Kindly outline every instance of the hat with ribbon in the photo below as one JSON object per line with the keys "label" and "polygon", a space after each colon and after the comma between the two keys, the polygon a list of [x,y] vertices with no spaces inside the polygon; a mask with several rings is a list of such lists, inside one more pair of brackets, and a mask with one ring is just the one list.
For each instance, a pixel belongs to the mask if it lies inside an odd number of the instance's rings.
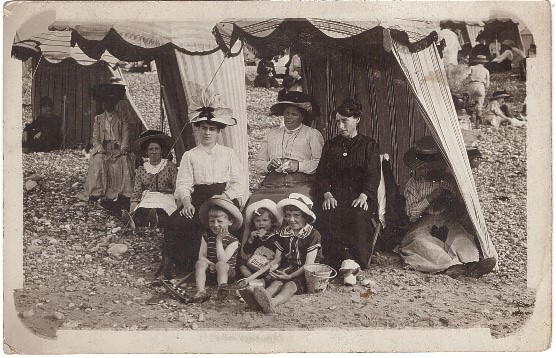
{"label": "hat with ribbon", "polygon": [[312,119],[319,114],[319,110],[315,100],[314,101],[313,97],[305,93],[297,91],[288,91],[284,96],[281,101],[271,106],[270,110],[273,115],[283,115],[284,111],[287,107],[292,106],[300,109],[306,118]]}
{"label": "hat with ribbon", "polygon": [[229,229],[230,231],[234,231],[240,228],[243,223],[243,217],[240,211],[237,207],[232,201],[228,199],[223,196],[214,196],[202,204],[199,210],[199,217],[200,221],[205,228],[210,228],[209,223],[209,218],[208,214],[211,207],[217,207],[222,209],[230,215],[233,222]]}
{"label": "hat with ribbon", "polygon": [[485,63],[489,62],[489,61],[485,55],[477,55],[473,60],[474,63]]}
{"label": "hat with ribbon", "polygon": [[313,220],[310,220],[309,224],[313,224],[316,220],[316,215],[311,210],[313,206],[313,202],[306,196],[302,194],[296,193],[291,193],[288,198],[279,201],[276,206],[278,212],[284,217],[285,217],[284,207],[289,206],[294,206],[296,207],[309,216]]}
{"label": "hat with ribbon", "polygon": [[506,90],[501,90],[497,91],[494,91],[492,95],[491,99],[495,99],[504,98],[510,97]]}
{"label": "hat with ribbon", "polygon": [[173,139],[169,136],[165,134],[161,131],[149,129],[145,131],[140,134],[138,139],[132,144],[133,151],[142,156],[147,148],[146,147],[151,140],[157,142],[162,141],[165,148],[162,148],[164,152],[169,151],[171,148],[173,143]]}
{"label": "hat with ribbon", "polygon": [[214,123],[220,126],[232,126],[237,124],[237,120],[233,117],[233,111],[222,103],[220,95],[210,93],[207,91],[203,91],[201,96],[192,98],[191,103],[191,109],[188,114],[189,122],[194,123],[205,121],[209,123]]}
{"label": "hat with ribbon", "polygon": [[279,224],[281,222],[282,218],[280,214],[277,209],[277,206],[275,202],[269,199],[262,199],[262,200],[254,202],[247,206],[245,212],[245,216],[246,226],[251,224],[253,216],[254,215],[260,216],[262,214],[258,211],[263,208],[266,209],[272,213],[276,219]]}
{"label": "hat with ribbon", "polygon": [[[436,142],[433,137],[429,135],[421,138],[404,154],[403,161],[411,170],[441,170],[446,168],[447,164]],[[470,143],[465,143],[468,156],[471,159],[483,157],[481,153],[475,146],[470,145]]]}
{"label": "hat with ribbon", "polygon": [[94,85],[92,89],[92,93],[93,99],[100,102],[104,102],[108,101],[117,102],[125,99],[126,88],[127,84],[119,77],[111,77],[107,83],[103,83]]}

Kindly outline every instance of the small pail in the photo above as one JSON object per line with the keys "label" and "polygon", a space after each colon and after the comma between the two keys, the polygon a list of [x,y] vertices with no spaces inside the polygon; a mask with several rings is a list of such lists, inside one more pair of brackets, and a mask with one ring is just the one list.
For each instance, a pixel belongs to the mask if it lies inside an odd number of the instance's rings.
{"label": "small pail", "polygon": [[336,270],[329,266],[324,264],[310,264],[304,266],[305,279],[309,293],[314,294],[312,293],[322,292],[326,289],[329,279],[334,278],[337,274]]}

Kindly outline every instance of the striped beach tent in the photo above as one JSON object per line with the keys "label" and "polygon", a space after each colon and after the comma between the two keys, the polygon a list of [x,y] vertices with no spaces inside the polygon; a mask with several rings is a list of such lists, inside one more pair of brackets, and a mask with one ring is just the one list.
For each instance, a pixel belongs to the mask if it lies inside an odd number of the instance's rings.
{"label": "striped beach tent", "polygon": [[[241,44],[229,48],[217,42],[213,33],[214,22],[184,22],[166,21],[148,22],[144,21],[98,22],[80,22],[59,20],[48,28],[57,31],[71,31],[71,42],[88,56],[99,60],[106,52],[123,61],[155,61],[170,130],[172,137],[176,139],[175,150],[178,162],[185,151],[192,148],[196,145],[193,126],[189,124],[188,115],[189,107],[204,89],[219,94],[223,103],[232,109],[238,125],[223,129],[219,142],[234,149],[238,155],[245,171],[248,172],[247,118],[245,84],[245,71]],[[246,193],[248,188],[248,181],[246,177],[245,184]]]}
{"label": "striped beach tent", "polygon": [[[12,56],[23,61],[31,60],[31,68],[33,76],[31,97],[33,118],[39,115],[39,102],[41,97],[48,96],[53,100],[53,112],[59,114],[63,121],[63,141],[66,146],[90,141],[93,129],[94,117],[102,111],[100,105],[92,98],[91,89],[95,84],[106,82],[113,76],[123,77],[117,66],[118,60],[108,52],[103,53],[98,60],[85,55],[78,47],[71,47],[71,31],[48,31],[33,35],[28,38],[21,40],[24,30],[18,33],[19,40],[12,45]],[[137,136],[145,126],[142,118],[128,92],[126,100],[119,103],[120,110],[127,112],[132,124],[132,137]]]}
{"label": "striped beach tent", "polygon": [[419,138],[432,133],[450,165],[476,231],[484,257],[498,257],[488,233],[449,88],[441,56],[436,30],[438,23],[416,19],[411,20],[342,21],[323,19],[270,19],[258,21],[229,20],[219,23],[215,28],[218,37],[231,46],[238,42],[246,42],[260,55],[274,55],[288,47],[300,55],[304,77],[304,90],[315,97],[321,109],[321,116],[317,118],[315,125],[327,140],[338,134],[332,116],[332,110],[348,97],[357,97],[362,104],[365,115],[360,124],[360,131],[378,141],[380,151],[389,155],[397,182],[402,188],[410,177],[410,171],[403,163],[403,155]]}

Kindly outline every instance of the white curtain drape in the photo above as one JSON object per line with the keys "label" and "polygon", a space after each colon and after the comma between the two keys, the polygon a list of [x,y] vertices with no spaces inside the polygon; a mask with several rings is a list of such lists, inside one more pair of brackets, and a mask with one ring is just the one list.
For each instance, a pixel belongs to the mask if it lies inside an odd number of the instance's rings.
{"label": "white curtain drape", "polygon": [[472,47],[475,47],[476,43],[476,38],[480,31],[483,30],[483,26],[475,25],[471,25],[467,24],[466,26],[470,40],[470,43]]}
{"label": "white curtain drape", "polygon": [[414,93],[423,112],[424,117],[452,170],[477,234],[484,257],[498,257],[495,248],[488,234],[482,209],[480,204],[462,135],[459,126],[456,112],[452,100],[442,60],[434,44],[421,51],[410,53],[409,48],[394,40],[392,49]]}
{"label": "white curtain drape", "polygon": [[245,176],[244,191],[246,196],[239,199],[243,204],[248,194],[248,177],[249,173],[248,158],[247,114],[246,105],[245,70],[242,51],[238,56],[224,59],[225,55],[221,50],[212,54],[203,56],[192,56],[176,51],[180,74],[187,98],[187,104],[191,105],[193,97],[200,96],[201,92],[208,87],[211,92],[219,94],[224,104],[233,110],[233,114],[237,121],[237,125],[228,127],[222,131],[218,142],[235,150],[241,162]]}

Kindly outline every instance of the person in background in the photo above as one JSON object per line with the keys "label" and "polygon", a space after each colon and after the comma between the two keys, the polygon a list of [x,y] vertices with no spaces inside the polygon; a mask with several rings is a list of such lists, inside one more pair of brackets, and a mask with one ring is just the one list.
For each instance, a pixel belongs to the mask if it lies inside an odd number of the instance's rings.
{"label": "person in background", "polygon": [[133,189],[133,178],[135,157],[130,151],[130,135],[129,120],[123,112],[119,111],[117,105],[119,101],[125,99],[126,85],[120,78],[112,77],[108,83],[100,84],[93,87],[93,98],[102,103],[103,113],[95,117],[91,142],[93,147],[90,153],[89,168],[83,192],[76,196],[82,201],[103,199],[110,211],[114,210],[120,217],[121,209],[128,208],[130,204],[130,199]]}
{"label": "person in background", "polygon": [[286,69],[285,76],[282,82],[283,89],[279,91],[278,96],[278,101],[283,101],[286,94],[290,91],[302,92],[302,74],[301,59],[299,55],[292,51],[290,54],[290,58],[286,65]]}
{"label": "person in background", "polygon": [[[492,271],[496,264],[496,258],[484,258],[480,253],[473,233],[473,226],[469,219],[464,203],[453,175],[433,137],[427,136],[418,140],[404,155],[404,162],[415,174],[406,184],[404,195],[406,199],[406,211],[412,225],[399,246],[399,252],[404,263],[415,270],[428,273],[445,273],[454,279],[462,275],[478,278]],[[477,157],[481,153],[475,148],[469,148],[468,153],[470,164],[473,168],[478,165]]]}
{"label": "person in background", "polygon": [[264,56],[259,62],[257,68],[257,75],[254,81],[254,87],[261,87],[268,88],[272,87],[275,88],[279,87],[279,83],[276,79],[276,73],[274,64],[272,60],[272,56]]}
{"label": "person in background", "polygon": [[53,102],[51,98],[47,97],[42,97],[39,102],[40,113],[34,121],[25,125],[22,135],[22,145],[24,153],[31,152],[48,152],[56,149],[60,149],[62,136],[61,129],[61,118],[53,113]]}
{"label": "person in background", "polygon": [[470,59],[472,59],[476,58],[481,55],[483,56],[489,61],[491,57],[488,44],[487,43],[486,37],[484,35],[482,31],[477,35],[476,39],[477,43],[473,48],[470,54]]}
{"label": "person in background", "polygon": [[489,62],[483,66],[488,69],[490,73],[503,72],[510,71],[512,68],[512,64],[514,60],[514,57],[512,49],[507,41],[504,41],[501,45],[500,50],[502,52]]}
{"label": "person in background", "polygon": [[461,49],[461,46],[457,35],[449,26],[444,24],[439,32],[439,39],[444,39],[446,44],[446,45],[443,51],[443,62],[447,73],[447,77],[450,79],[453,71],[458,64],[458,54]]}
{"label": "person in background", "polygon": [[510,97],[506,90],[495,91],[492,95],[491,100],[488,104],[485,110],[485,113],[483,118],[484,122],[492,125],[498,127],[502,124],[507,124],[515,126],[525,126],[527,122],[521,121],[515,118],[506,115],[502,110],[506,98]]}
{"label": "person in background", "polygon": [[138,226],[163,227],[169,217],[177,208],[173,194],[176,186],[177,167],[167,156],[173,142],[172,138],[157,130],[147,130],[141,134],[132,147],[139,157],[147,156],[149,160],[135,170],[135,181],[129,211],[122,210],[122,218],[124,222],[131,223],[132,227]]}
{"label": "person in background", "polygon": [[488,62],[487,58],[482,55],[478,55],[473,61],[474,65],[470,67],[468,76],[469,80],[467,91],[468,91],[469,99],[475,103],[474,113],[475,123],[481,123],[486,90],[490,85],[490,72],[482,65]]}

